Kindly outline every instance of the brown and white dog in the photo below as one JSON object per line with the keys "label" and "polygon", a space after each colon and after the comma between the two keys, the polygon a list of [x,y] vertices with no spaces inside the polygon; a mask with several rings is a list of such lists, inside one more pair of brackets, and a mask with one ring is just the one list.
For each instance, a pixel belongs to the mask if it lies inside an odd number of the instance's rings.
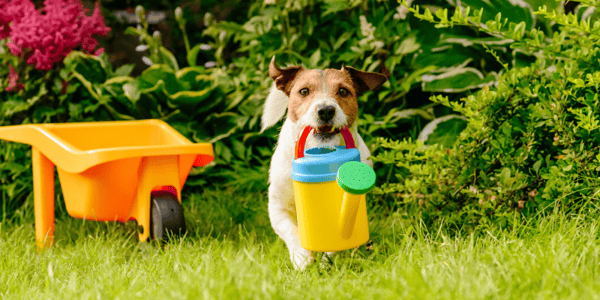
{"label": "brown and white dog", "polygon": [[274,125],[284,116],[287,108],[288,114],[280,133],[275,151],[272,157],[269,174],[268,208],[270,220],[274,230],[286,244],[294,267],[301,270],[314,261],[313,253],[302,248],[299,240],[293,186],[291,176],[292,165],[296,140],[305,126],[309,125],[317,130],[306,140],[306,149],[317,146],[328,147],[340,145],[343,140],[338,133],[341,127],[348,126],[360,153],[361,161],[373,167],[369,159],[370,151],[357,131],[356,121],[358,112],[357,97],[366,91],[375,89],[384,83],[387,79],[384,75],[377,73],[363,72],[350,67],[344,67],[340,69],[310,70],[297,66],[280,69],[275,64],[274,56],[269,67],[269,74],[274,83],[264,105],[262,120],[262,131]]}

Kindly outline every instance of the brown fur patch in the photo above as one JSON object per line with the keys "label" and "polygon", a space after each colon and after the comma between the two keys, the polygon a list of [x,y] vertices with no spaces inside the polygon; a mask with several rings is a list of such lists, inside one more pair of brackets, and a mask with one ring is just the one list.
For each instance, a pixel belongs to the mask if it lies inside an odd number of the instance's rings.
{"label": "brown fur patch", "polygon": [[354,83],[357,90],[358,96],[369,90],[375,90],[384,83],[388,79],[385,75],[378,73],[360,71],[351,67],[342,67],[342,71],[348,72]]}

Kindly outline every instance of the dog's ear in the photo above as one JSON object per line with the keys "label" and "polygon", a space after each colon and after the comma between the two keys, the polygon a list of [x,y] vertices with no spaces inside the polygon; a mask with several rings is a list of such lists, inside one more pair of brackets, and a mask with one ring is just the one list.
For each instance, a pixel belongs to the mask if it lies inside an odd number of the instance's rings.
{"label": "dog's ear", "polygon": [[269,75],[275,82],[276,88],[284,92],[289,96],[291,86],[290,84],[293,80],[298,72],[304,68],[296,66],[289,67],[285,69],[280,69],[276,66],[275,61],[275,56],[273,56],[272,60],[269,66]]}
{"label": "dog's ear", "polygon": [[365,92],[370,90],[374,90],[381,86],[387,79],[387,77],[381,73],[377,73],[360,71],[351,67],[342,66],[342,71],[345,71],[349,74],[356,86],[357,92],[359,96]]}

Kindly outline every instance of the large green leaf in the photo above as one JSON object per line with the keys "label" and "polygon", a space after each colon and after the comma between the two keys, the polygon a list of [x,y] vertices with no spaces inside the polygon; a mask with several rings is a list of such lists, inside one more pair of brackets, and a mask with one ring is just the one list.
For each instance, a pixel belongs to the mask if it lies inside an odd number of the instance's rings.
{"label": "large green leaf", "polygon": [[483,87],[487,85],[491,85],[497,82],[497,73],[491,73],[485,77],[478,69],[460,66],[446,70],[444,73],[436,75],[422,75],[422,91],[455,93]]}
{"label": "large green leaf", "polygon": [[472,59],[475,53],[467,48],[455,45],[453,46],[447,45],[444,47],[440,47],[436,49],[431,49],[422,53],[417,54],[412,66],[413,69],[418,70],[432,66],[441,67],[451,67],[464,62],[468,59]]}
{"label": "large green leaf", "polygon": [[205,81],[202,75],[206,74],[206,68],[197,66],[199,67],[187,67],[180,70],[176,72],[176,77],[178,81],[183,89],[193,89],[198,87],[198,83]]}
{"label": "large green leaf", "polygon": [[509,39],[505,39],[494,37],[471,37],[463,35],[443,34],[440,37],[440,44],[459,44],[464,47],[468,47],[474,45],[482,45],[480,44],[491,46],[504,46],[508,45],[514,41]]}
{"label": "large green leaf", "polygon": [[177,77],[173,70],[164,65],[153,65],[144,71],[138,78],[140,89],[148,89],[155,90],[159,82],[162,81],[164,87],[169,94],[174,94],[181,90]]}
{"label": "large green leaf", "polygon": [[65,66],[73,72],[76,72],[80,74],[88,81],[92,83],[103,83],[107,80],[108,76],[107,71],[107,67],[102,59],[96,56],[87,54],[77,51],[72,51],[64,60]]}
{"label": "large green leaf", "polygon": [[239,116],[237,114],[230,112],[224,112],[226,113],[214,114],[207,118],[207,122],[213,130],[214,136],[210,141],[210,143],[214,143],[229,136],[234,133],[237,127],[237,120]]}
{"label": "large green leaf", "polygon": [[441,144],[446,147],[451,147],[458,138],[460,134],[467,126],[467,122],[464,117],[456,115],[449,115],[435,119],[425,126],[419,135],[418,139],[422,141],[427,145]]}
{"label": "large green leaf", "polygon": [[[198,83],[206,79],[203,77],[204,69],[199,67],[191,67],[183,69],[174,73],[171,69],[158,65],[154,65],[142,73],[138,80],[140,93],[148,93],[159,92],[168,98],[169,105],[173,108],[177,107],[186,114],[191,116],[198,113],[198,106],[208,97],[215,88],[214,84],[204,85],[200,90]],[[213,102],[218,103],[218,100]]]}

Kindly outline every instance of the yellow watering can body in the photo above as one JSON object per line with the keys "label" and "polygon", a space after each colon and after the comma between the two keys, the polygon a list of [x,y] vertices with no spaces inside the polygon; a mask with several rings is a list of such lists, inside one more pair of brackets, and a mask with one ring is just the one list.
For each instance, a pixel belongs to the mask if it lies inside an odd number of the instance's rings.
{"label": "yellow watering can body", "polygon": [[343,235],[344,229],[341,220],[343,200],[345,191],[334,180],[323,182],[304,182],[294,181],[294,189],[298,221],[299,233],[302,247],[307,250],[323,252],[339,251],[358,247],[368,241],[369,237],[365,195],[358,195],[356,215],[350,235],[346,239]]}
{"label": "yellow watering can body", "polygon": [[[338,146],[334,148],[322,148],[316,147],[304,151],[303,146],[308,130],[301,137],[296,150],[297,156],[293,163],[292,170],[292,175],[300,239],[302,247],[308,250],[322,252],[339,251],[358,247],[368,241],[369,234],[365,195],[374,185],[375,175],[372,169],[367,165],[360,162],[360,155],[352,140],[347,140],[346,144],[351,146]],[[350,136],[347,131],[345,137]]]}

